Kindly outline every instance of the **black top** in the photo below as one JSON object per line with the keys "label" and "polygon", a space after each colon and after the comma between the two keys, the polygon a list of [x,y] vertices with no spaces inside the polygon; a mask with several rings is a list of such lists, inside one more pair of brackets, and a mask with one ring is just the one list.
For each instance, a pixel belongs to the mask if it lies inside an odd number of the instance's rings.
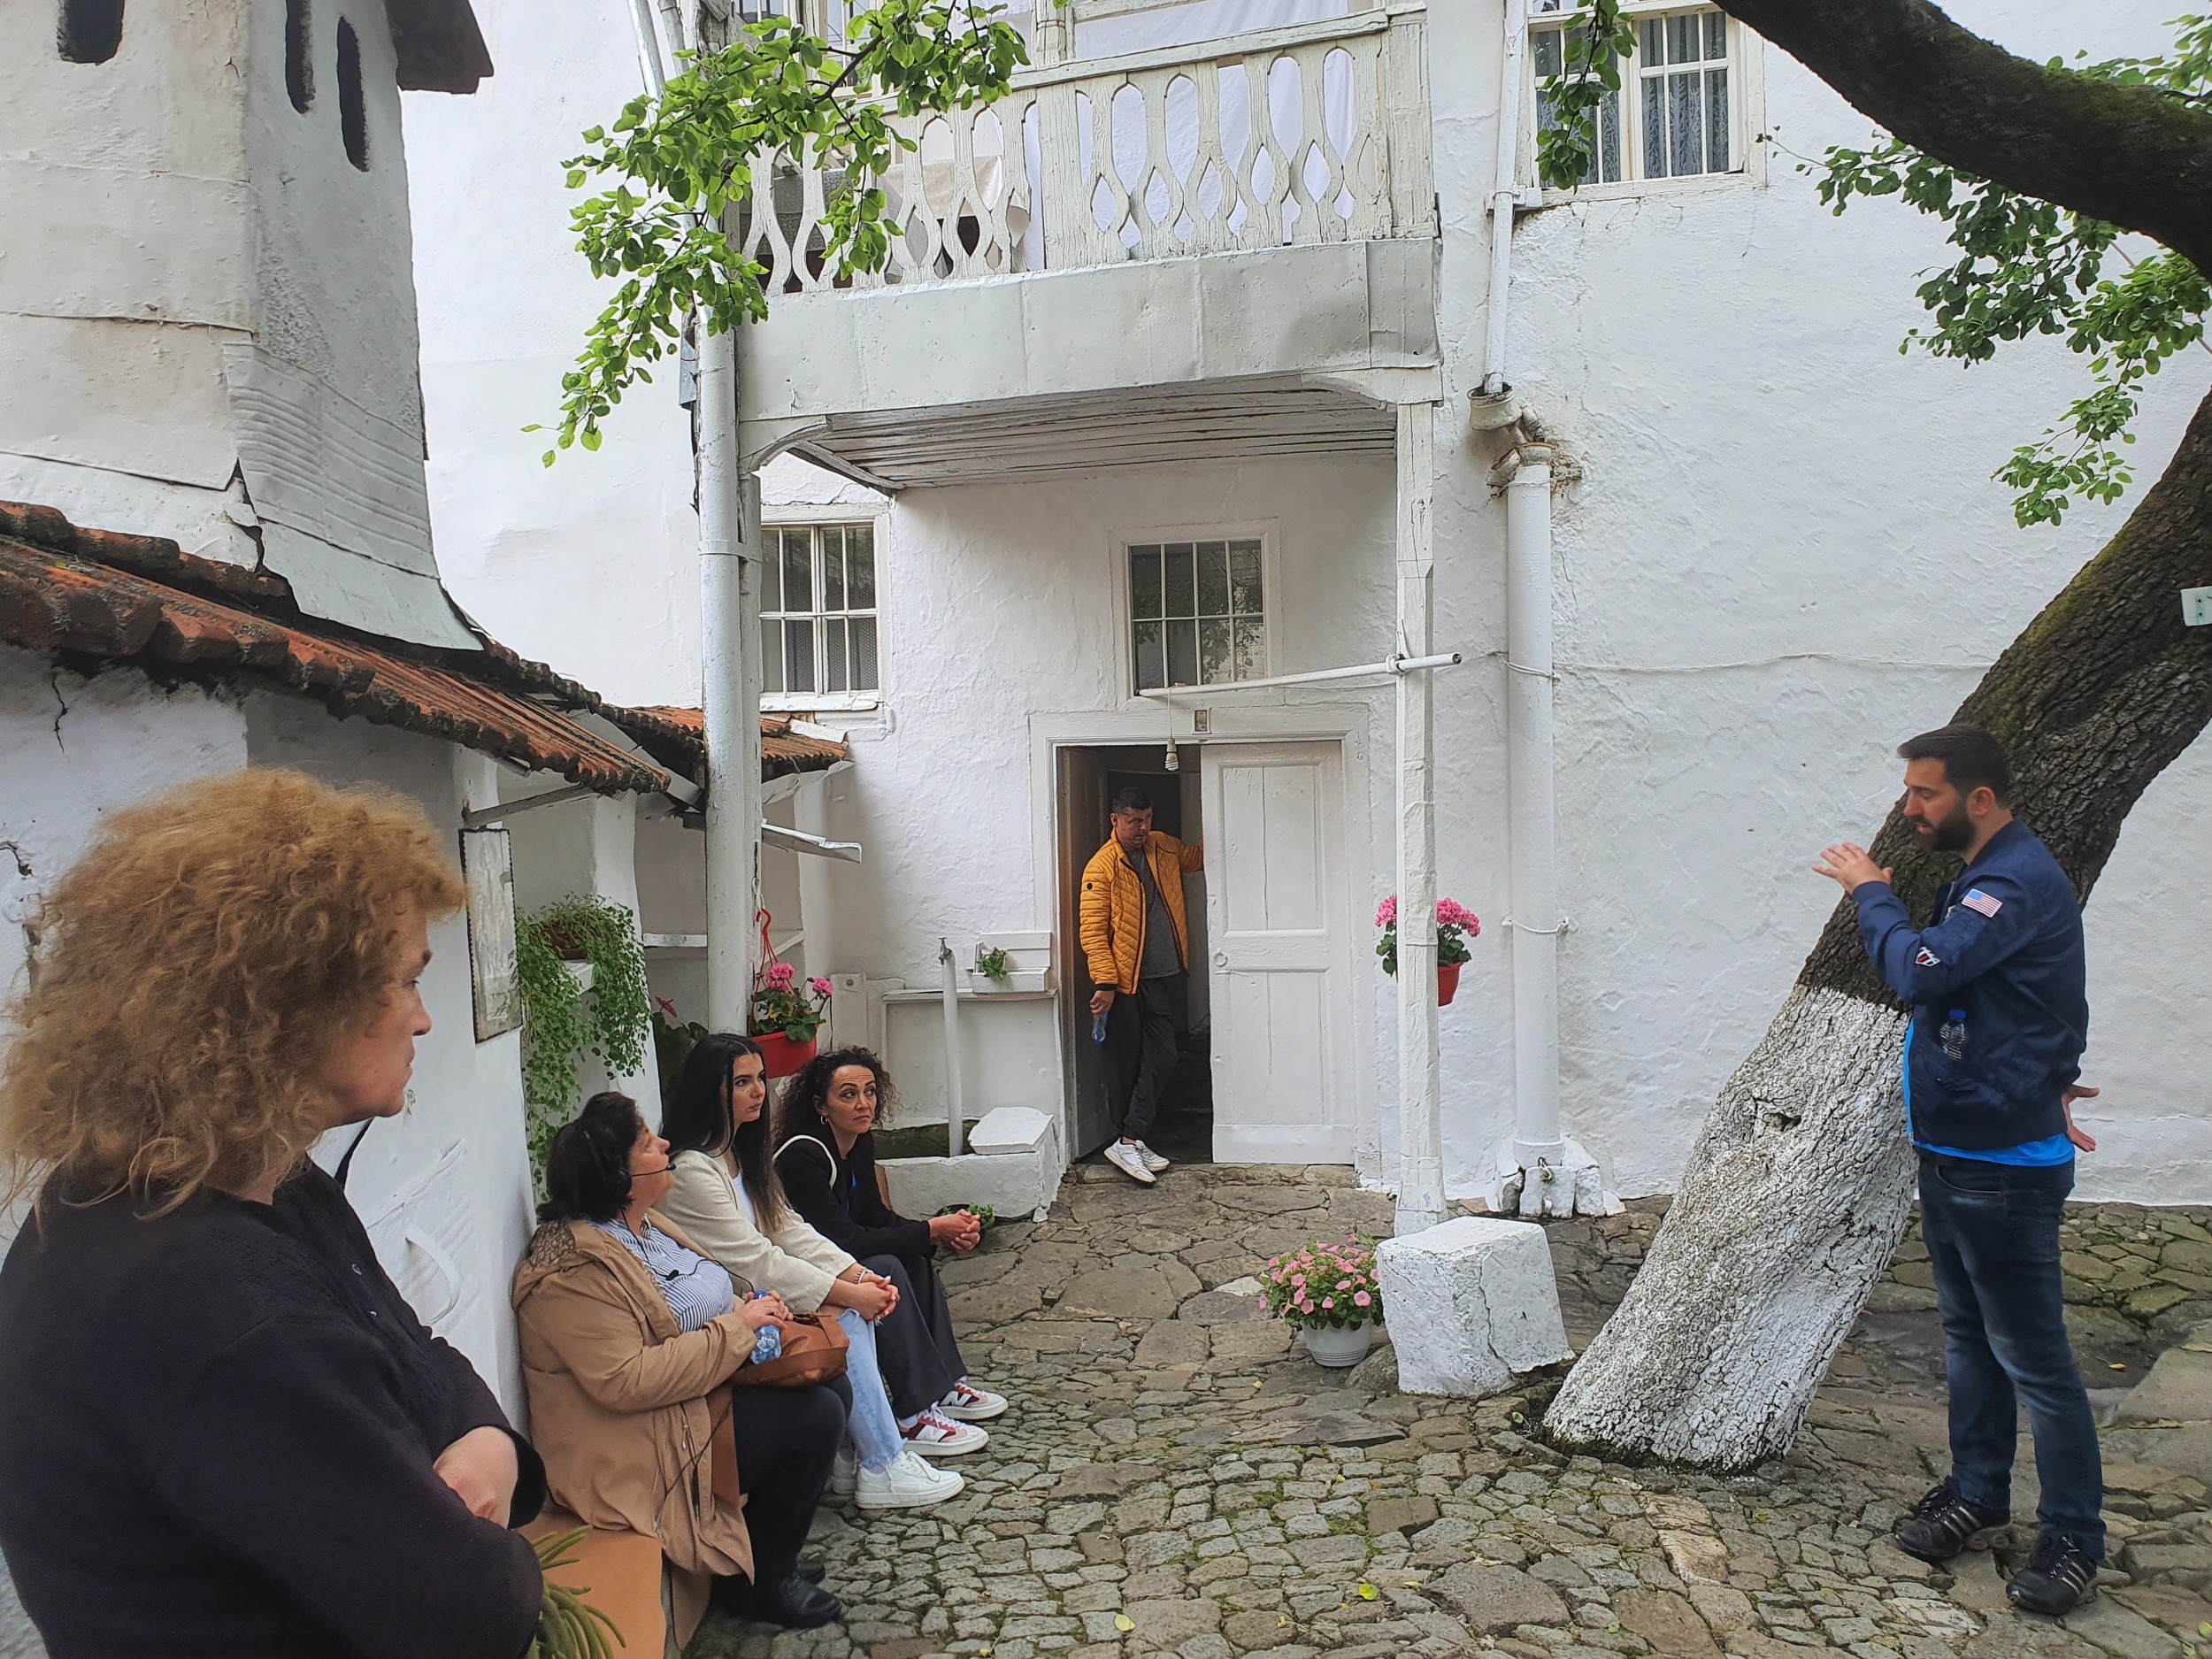
{"label": "black top", "polygon": [[826,1130],[819,1138],[795,1137],[786,1141],[776,1156],[777,1171],[791,1205],[807,1223],[858,1260],[881,1255],[927,1258],[935,1247],[926,1222],[903,1218],[884,1203],[879,1194],[872,1133],[859,1136],[847,1156],[837,1157],[834,1138]]}
{"label": "black top", "polygon": [[[472,1428],[509,1425],[465,1358],[424,1329],[370,1255],[366,1236],[334,1181],[311,1168],[267,1207],[206,1193],[158,1220],[140,1219],[127,1194],[81,1208],[45,1200],[0,1267],[0,1537],[22,1601],[56,1659],[518,1659],[533,1639],[543,1585],[531,1546],[517,1533],[474,1517],[431,1468],[437,1455]],[[542,1464],[519,1446],[517,1520],[543,1501]]]}

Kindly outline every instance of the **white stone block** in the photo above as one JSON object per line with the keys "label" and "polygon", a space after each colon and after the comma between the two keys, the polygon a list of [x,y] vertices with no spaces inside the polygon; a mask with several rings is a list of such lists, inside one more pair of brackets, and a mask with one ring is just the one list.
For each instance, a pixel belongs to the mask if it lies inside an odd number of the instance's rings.
{"label": "white stone block", "polygon": [[1483,1396],[1508,1387],[1515,1374],[1572,1357],[1562,1321],[1549,1249],[1542,1227],[1528,1223],[1465,1217],[1404,1238],[1385,1240],[1377,1253],[1386,1317],[1397,1360],[1400,1386],[1407,1393]]}
{"label": "white stone block", "polygon": [[923,1219],[950,1205],[989,1205],[999,1217],[1010,1220],[1033,1214],[1048,1204],[1053,1193],[1045,1157],[1037,1151],[999,1154],[968,1154],[959,1157],[920,1157],[884,1160],[879,1165],[887,1177],[893,1208],[904,1216]]}
{"label": "white stone block", "polygon": [[1033,1107],[1002,1106],[991,1110],[973,1125],[967,1137],[970,1149],[979,1154],[1043,1151],[1049,1155],[1054,1148],[1055,1127],[1051,1119]]}

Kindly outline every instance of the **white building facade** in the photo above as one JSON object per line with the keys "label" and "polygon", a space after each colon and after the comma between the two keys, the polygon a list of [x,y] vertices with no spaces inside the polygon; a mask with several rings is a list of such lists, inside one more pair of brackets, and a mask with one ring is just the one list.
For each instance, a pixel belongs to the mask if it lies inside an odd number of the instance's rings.
{"label": "white building facade", "polygon": [[[1834,896],[1808,867],[1827,841],[1870,836],[1896,792],[1895,743],[1946,719],[1995,655],[2119,524],[2131,502],[2023,533],[1989,472],[2076,395],[2080,365],[2033,345],[1971,372],[1896,351],[1940,244],[1927,221],[1880,203],[1834,221],[1797,164],[1868,127],[1803,69],[1708,7],[1633,5],[1646,40],[1600,180],[1571,196],[1536,190],[1529,159],[1544,14],[1509,53],[1503,7],[1215,0],[1153,7],[1077,4],[1033,31],[1034,65],[995,112],[934,124],[897,190],[907,237],[887,280],[835,288],[807,268],[808,176],[788,173],[751,239],[772,273],[772,316],[738,342],[742,450],[757,472],[764,702],[847,739],[853,764],[809,787],[795,826],[865,849],[858,865],[764,852],[764,902],[806,967],[840,983],[839,1035],[881,1042],[918,1120],[945,1109],[938,953],[1041,938],[1052,953],[1052,988],[969,996],[966,1104],[1045,1107],[1079,1149],[1104,1134],[1070,898],[1112,781],[1147,780],[1209,857],[1194,880],[1191,1025],[1209,1038],[1217,1156],[1345,1162],[1395,1186],[1409,1079],[1395,989],[1372,957],[1374,907],[1398,887],[1403,826],[1400,687],[1385,675],[1259,689],[1222,687],[1449,651],[1463,660],[1432,674],[1435,886],[1485,920],[1455,1002],[1438,1015],[1443,1176],[1453,1194],[1474,1194],[1548,1073],[1565,1125],[1622,1195],[1668,1190],[1712,1097],[1778,1007]],[[568,237],[558,161],[643,84],[633,8],[608,0],[479,8],[505,76],[469,103],[409,102],[433,516],[452,588],[492,629],[636,704],[700,703],[699,575],[687,411],[671,373],[631,396],[599,452],[540,467],[535,437],[598,299]],[[2183,1033],[2203,1014],[2211,902],[2190,879],[2212,798],[2212,749],[2200,742],[2141,802],[2089,907],[2097,1155],[2082,1164],[2084,1197],[2203,1201],[2212,1134]],[[1961,2],[1953,15],[2031,57],[2154,50],[2159,11]],[[665,827],[641,838],[638,886],[649,933],[697,933],[699,838]],[[2139,447],[2147,483],[2208,378],[2183,361],[2154,389]],[[1499,304],[1514,429],[1479,404]],[[1507,521],[1517,487],[1525,527],[1549,503],[1548,555],[1513,564]],[[1517,167],[1509,262],[1493,246],[1501,141]],[[1549,763],[1523,743],[1539,680],[1552,710]],[[1555,972],[1556,1057],[1532,997],[1547,956]],[[1433,549],[1432,614],[1421,635],[1422,550]]]}

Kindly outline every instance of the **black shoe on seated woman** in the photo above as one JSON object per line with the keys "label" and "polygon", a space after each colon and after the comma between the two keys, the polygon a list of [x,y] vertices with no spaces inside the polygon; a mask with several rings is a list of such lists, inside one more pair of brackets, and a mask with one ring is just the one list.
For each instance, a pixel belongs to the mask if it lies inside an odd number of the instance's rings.
{"label": "black shoe on seated woman", "polygon": [[818,1586],[822,1583],[826,1575],[826,1564],[820,1562],[801,1560],[794,1570],[796,1576],[809,1584]]}
{"label": "black shoe on seated woman", "polygon": [[844,1610],[841,1601],[833,1594],[809,1583],[795,1570],[776,1580],[741,1588],[733,1584],[729,1610],[744,1617],[791,1629],[813,1629],[841,1620]]}

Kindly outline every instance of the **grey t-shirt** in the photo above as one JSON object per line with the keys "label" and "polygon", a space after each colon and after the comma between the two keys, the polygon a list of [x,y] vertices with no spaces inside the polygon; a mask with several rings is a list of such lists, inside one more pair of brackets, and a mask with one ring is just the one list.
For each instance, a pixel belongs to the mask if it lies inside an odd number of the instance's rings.
{"label": "grey t-shirt", "polygon": [[1145,891],[1147,912],[1145,944],[1139,972],[1140,980],[1173,977],[1185,970],[1172,923],[1153,872],[1148,853],[1131,856],[1125,849],[1125,857],[1137,875]]}

